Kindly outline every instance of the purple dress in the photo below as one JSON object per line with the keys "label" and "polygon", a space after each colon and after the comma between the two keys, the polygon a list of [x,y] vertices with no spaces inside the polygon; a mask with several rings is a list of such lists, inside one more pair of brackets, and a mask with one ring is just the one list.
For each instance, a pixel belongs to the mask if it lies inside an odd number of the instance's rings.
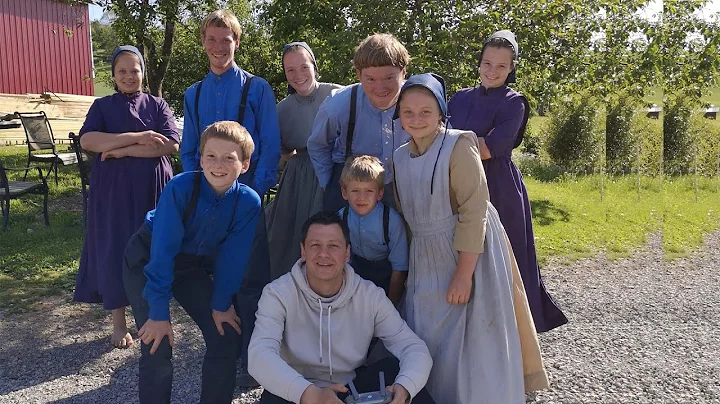
{"label": "purple dress", "polygon": [[460,90],[449,100],[448,107],[452,128],[474,131],[480,137],[484,137],[492,158],[483,161],[491,203],[496,207],[513,249],[524,284],[529,304],[537,332],[548,331],[566,323],[567,319],[546,290],[538,266],[532,224],[531,209],[525,185],[520,172],[511,159],[511,153],[524,121],[525,103],[522,95],[506,86],[488,90],[481,86],[474,88]]}
{"label": "purple dress", "polygon": [[[124,289],[122,275],[122,262],[125,249],[130,238],[141,226],[148,211],[155,208],[162,189],[172,177],[172,168],[167,156],[152,158],[128,157],[101,161],[99,153],[92,165],[87,217],[87,227],[73,301],[96,303],[102,302],[105,309],[110,310],[129,305]],[[137,132],[147,130],[153,130],[179,143],[179,138],[172,112],[163,99],[142,93],[137,93],[130,96],[117,93],[96,100],[89,110],[79,135],[93,131],[112,133]]]}

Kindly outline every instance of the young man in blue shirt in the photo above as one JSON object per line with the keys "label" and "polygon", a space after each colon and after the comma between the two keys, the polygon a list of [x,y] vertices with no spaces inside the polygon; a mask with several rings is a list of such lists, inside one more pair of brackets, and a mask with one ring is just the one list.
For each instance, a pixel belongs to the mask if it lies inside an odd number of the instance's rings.
{"label": "young man in blue shirt", "polygon": [[320,186],[324,188],[324,209],[334,212],[346,205],[341,196],[339,181],[345,160],[355,155],[369,155],[377,157],[386,169],[385,197],[382,201],[391,207],[395,206],[393,187],[392,157],[395,149],[411,139],[399,124],[393,122],[395,107],[410,59],[407,49],[391,34],[374,34],[362,41],[354,53],[353,62],[360,83],[333,92],[321,105],[314,121],[307,147]]}
{"label": "young man in blue shirt", "polygon": [[351,253],[350,263],[357,274],[365,279],[370,280],[383,289],[395,306],[400,302],[408,272],[408,241],[404,222],[399,213],[381,202],[384,193],[385,171],[378,158],[370,156],[359,156],[347,162],[341,174],[340,181],[343,198],[348,201],[349,206],[339,210],[338,215],[342,217],[350,229]]}
{"label": "young man in blue shirt", "polygon": [[[268,189],[277,183],[277,169],[280,157],[280,139],[275,96],[268,82],[260,77],[254,76],[238,67],[234,60],[234,54],[239,46],[242,29],[236,17],[229,10],[216,10],[205,18],[201,27],[201,37],[203,46],[209,59],[210,71],[205,78],[187,89],[184,98],[184,124],[181,148],[181,157],[184,171],[198,170],[200,155],[198,147],[199,135],[206,126],[221,120],[236,120],[248,130],[256,147],[250,161],[250,167],[238,180],[251,187],[262,197]],[[247,374],[247,347],[253,330],[258,301],[263,288],[270,280],[270,268],[266,226],[263,212],[261,212],[246,276],[237,297],[243,333],[241,354],[242,367],[239,374],[238,383],[243,387],[254,387],[258,384]]]}
{"label": "young man in blue shirt", "polygon": [[235,386],[237,357],[240,346],[241,324],[232,301],[242,282],[261,208],[260,196],[252,189],[236,180],[238,176],[247,171],[254,145],[247,131],[236,122],[225,121],[210,125],[204,132],[200,143],[202,172],[180,173],[168,183],[161,195],[156,209],[148,212],[144,225],[129,241],[123,264],[123,277],[126,293],[133,310],[141,345],[139,392],[141,403],[169,403],[171,395],[173,330],[170,321],[169,300],[174,297],[201,329],[207,347],[203,365],[201,403],[230,403]]}

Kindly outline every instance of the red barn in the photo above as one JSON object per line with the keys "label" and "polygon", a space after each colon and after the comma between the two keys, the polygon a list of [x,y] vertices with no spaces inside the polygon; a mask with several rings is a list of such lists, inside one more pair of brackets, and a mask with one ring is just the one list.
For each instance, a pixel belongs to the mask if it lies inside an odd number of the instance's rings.
{"label": "red barn", "polygon": [[92,66],[91,38],[88,5],[71,5],[51,0],[0,0],[0,93],[17,94],[49,92],[84,95],[94,95]]}

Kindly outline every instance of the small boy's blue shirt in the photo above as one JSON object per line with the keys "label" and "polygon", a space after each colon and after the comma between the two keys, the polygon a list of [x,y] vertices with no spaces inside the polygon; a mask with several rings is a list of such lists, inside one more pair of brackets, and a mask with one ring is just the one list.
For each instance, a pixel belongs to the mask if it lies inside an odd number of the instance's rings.
{"label": "small boy's blue shirt", "polygon": [[156,209],[146,213],[145,227],[152,233],[150,260],[143,271],[148,279],[142,295],[149,303],[149,318],[158,321],[169,320],[169,302],[172,294],[175,260],[178,253],[209,257],[214,260],[214,277],[211,304],[212,310],[227,311],[232,303],[232,297],[240,288],[254,237],[261,206],[260,198],[253,189],[236,181],[223,195],[218,196],[202,175],[196,209],[184,225],[182,220],[187,207],[191,204],[195,172],[185,172],[174,177],[166,186],[162,192]]}
{"label": "small boy's blue shirt", "polygon": [[[378,201],[374,209],[365,216],[359,216],[351,207],[348,216],[348,224],[350,231],[351,251],[358,256],[371,261],[375,261],[388,258],[394,271],[408,271],[408,244],[405,226],[402,218],[398,212],[390,207],[389,222],[389,236],[390,244],[386,245],[383,226],[383,212],[384,204]],[[337,214],[342,217],[345,208],[341,208]]]}

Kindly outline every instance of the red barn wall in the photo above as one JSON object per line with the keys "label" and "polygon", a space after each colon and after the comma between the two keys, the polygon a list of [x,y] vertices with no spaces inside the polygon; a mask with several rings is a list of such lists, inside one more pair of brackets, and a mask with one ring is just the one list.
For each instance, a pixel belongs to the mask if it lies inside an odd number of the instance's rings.
{"label": "red barn wall", "polygon": [[57,93],[85,95],[94,95],[90,35],[89,9],[87,5],[72,6],[48,0],[0,0],[0,93],[18,94],[33,93],[41,93],[47,90]]}

